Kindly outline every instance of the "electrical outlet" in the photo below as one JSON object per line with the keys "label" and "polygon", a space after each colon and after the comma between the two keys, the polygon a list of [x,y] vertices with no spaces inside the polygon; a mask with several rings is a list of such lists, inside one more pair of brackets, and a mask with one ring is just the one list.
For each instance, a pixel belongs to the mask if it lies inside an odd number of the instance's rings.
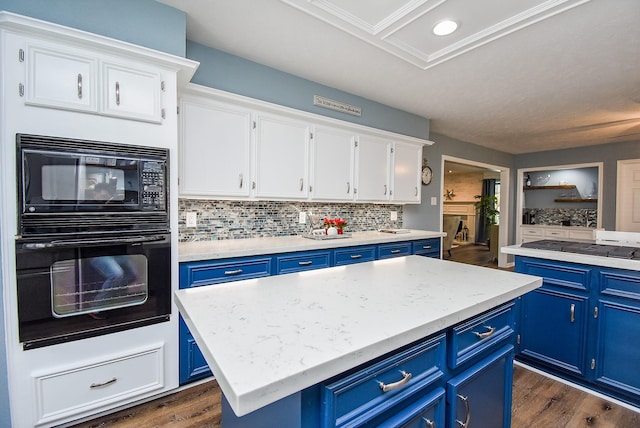
{"label": "electrical outlet", "polygon": [[305,224],[307,220],[307,216],[306,212],[299,212],[299,216],[298,223],[301,224]]}
{"label": "electrical outlet", "polygon": [[397,211],[390,211],[390,220],[393,221],[397,221],[398,218]]}
{"label": "electrical outlet", "polygon": [[197,227],[197,213],[195,212],[187,212],[186,215],[186,227],[193,228]]}
{"label": "electrical outlet", "polygon": [[431,197],[431,205],[433,206],[437,205],[437,197]]}

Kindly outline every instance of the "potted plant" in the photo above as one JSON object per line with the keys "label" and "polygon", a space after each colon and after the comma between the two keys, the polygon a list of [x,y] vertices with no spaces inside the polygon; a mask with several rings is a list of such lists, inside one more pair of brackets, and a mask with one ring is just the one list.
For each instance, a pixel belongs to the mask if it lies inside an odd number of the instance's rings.
{"label": "potted plant", "polygon": [[482,218],[484,218],[486,226],[493,225],[497,224],[497,219],[500,211],[496,209],[497,200],[497,196],[481,195],[476,195],[475,198],[479,200],[475,204],[475,209],[477,214]]}

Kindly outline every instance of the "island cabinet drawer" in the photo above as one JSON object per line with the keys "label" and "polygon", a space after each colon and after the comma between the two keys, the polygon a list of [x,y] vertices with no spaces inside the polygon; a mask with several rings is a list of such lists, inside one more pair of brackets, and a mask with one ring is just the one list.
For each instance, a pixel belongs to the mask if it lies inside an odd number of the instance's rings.
{"label": "island cabinet drawer", "polygon": [[516,272],[543,277],[543,286],[549,287],[549,286],[581,291],[588,291],[590,288],[590,284],[593,268],[589,266],[534,258],[520,257],[516,257]]}
{"label": "island cabinet drawer", "polygon": [[401,243],[384,244],[378,245],[378,258],[381,259],[412,255],[412,246],[411,242],[399,242]]}
{"label": "island cabinet drawer", "polygon": [[428,391],[427,387],[433,384],[444,376],[445,354],[445,335],[441,334],[412,346],[336,380],[322,385],[322,398],[323,406],[321,418],[322,428],[335,427],[359,426],[366,423],[381,422],[400,411],[409,404],[418,400]]}
{"label": "island cabinet drawer", "polygon": [[37,424],[46,424],[67,417],[97,409],[102,406],[128,402],[133,398],[164,388],[164,344],[142,349],[132,353],[117,355],[105,360],[91,362],[85,365],[68,367],[55,371],[34,375]]}
{"label": "island cabinet drawer", "polygon": [[420,255],[429,257],[440,258],[440,238],[432,238],[430,239],[420,240],[412,242],[412,254]]}
{"label": "island cabinet drawer", "polygon": [[600,268],[598,272],[598,276],[600,287],[600,292],[601,296],[615,297],[629,300],[636,304],[640,304],[640,272],[627,270]]}
{"label": "island cabinet drawer", "polygon": [[376,259],[376,250],[375,246],[361,246],[357,247],[353,247],[337,249],[334,252],[334,265],[344,265],[372,261]]}
{"label": "island cabinet drawer", "polygon": [[450,368],[454,369],[474,358],[480,354],[490,349],[497,343],[512,336],[514,332],[515,322],[514,307],[514,303],[509,303],[450,328],[448,350],[449,348],[448,360],[448,364]]}
{"label": "island cabinet drawer", "polygon": [[327,268],[331,266],[331,251],[310,251],[308,252],[300,252],[276,256],[276,275],[323,268]]}
{"label": "island cabinet drawer", "polygon": [[212,261],[184,263],[180,264],[180,288],[189,288],[220,283],[262,277],[271,275],[272,263],[272,257],[256,258],[226,259],[222,261]]}

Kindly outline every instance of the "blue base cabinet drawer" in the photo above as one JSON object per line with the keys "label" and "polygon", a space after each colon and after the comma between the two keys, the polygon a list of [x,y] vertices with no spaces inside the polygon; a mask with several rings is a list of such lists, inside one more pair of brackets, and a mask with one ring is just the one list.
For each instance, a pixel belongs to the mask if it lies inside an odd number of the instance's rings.
{"label": "blue base cabinet drawer", "polygon": [[323,428],[334,427],[355,426],[389,418],[408,403],[415,401],[425,392],[425,388],[443,377],[446,350],[445,335],[442,334],[411,347],[390,357],[336,381],[323,385],[322,392],[323,412],[320,423]]}
{"label": "blue base cabinet drawer", "polygon": [[450,337],[448,361],[449,367],[454,369],[480,354],[502,340],[513,337],[515,325],[514,303],[509,303],[452,328]]}
{"label": "blue base cabinet drawer", "polygon": [[351,247],[340,249],[336,249],[334,252],[334,265],[345,265],[370,261],[374,261],[376,256],[376,246],[360,246],[358,247]]}
{"label": "blue base cabinet drawer", "polygon": [[303,271],[323,268],[327,268],[331,266],[331,251],[309,251],[276,256],[276,269],[275,274],[283,274]]}
{"label": "blue base cabinet drawer", "polygon": [[383,259],[395,257],[407,256],[412,254],[412,242],[401,242],[399,243],[387,244],[383,244],[379,245],[378,250],[378,258]]}
{"label": "blue base cabinet drawer", "polygon": [[256,258],[226,259],[219,261],[212,261],[185,263],[180,265],[180,288],[189,288],[226,282],[270,276],[272,267],[272,257]]}
{"label": "blue base cabinet drawer", "polygon": [[377,428],[431,428],[444,427],[445,413],[445,390],[439,387],[434,390],[389,419],[380,424]]}
{"label": "blue base cabinet drawer", "polygon": [[440,258],[440,238],[431,238],[422,240],[412,241],[412,254],[435,258]]}

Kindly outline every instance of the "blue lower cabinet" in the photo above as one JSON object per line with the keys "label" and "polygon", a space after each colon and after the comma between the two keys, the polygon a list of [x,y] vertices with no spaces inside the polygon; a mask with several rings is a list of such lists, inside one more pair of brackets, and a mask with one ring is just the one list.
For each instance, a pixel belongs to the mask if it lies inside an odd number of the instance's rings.
{"label": "blue lower cabinet", "polygon": [[181,385],[213,375],[202,353],[198,347],[193,337],[181,316],[180,315],[179,326],[179,381]]}
{"label": "blue lower cabinet", "polygon": [[378,247],[378,259],[383,259],[395,257],[407,256],[412,254],[413,247],[411,241],[405,242],[400,242],[388,244],[380,244]]}
{"label": "blue lower cabinet", "polygon": [[331,267],[332,263],[331,259],[332,251],[328,250],[329,251],[312,251],[300,252],[282,255],[277,255],[275,258],[275,275],[283,274]]}
{"label": "blue lower cabinet", "polygon": [[431,428],[444,427],[445,413],[445,390],[440,386],[409,406],[403,409],[397,414],[378,425],[378,428]]}
{"label": "blue lower cabinet", "polygon": [[372,261],[376,259],[376,246],[359,246],[357,247],[351,247],[336,249],[334,252],[334,265],[338,266]]}
{"label": "blue lower cabinet", "polygon": [[447,382],[447,427],[497,428],[509,428],[511,423],[511,413],[513,346],[507,345]]}
{"label": "blue lower cabinet", "polygon": [[427,257],[436,258],[440,258],[440,246],[441,238],[431,238],[422,240],[412,241],[412,254],[419,255]]}

